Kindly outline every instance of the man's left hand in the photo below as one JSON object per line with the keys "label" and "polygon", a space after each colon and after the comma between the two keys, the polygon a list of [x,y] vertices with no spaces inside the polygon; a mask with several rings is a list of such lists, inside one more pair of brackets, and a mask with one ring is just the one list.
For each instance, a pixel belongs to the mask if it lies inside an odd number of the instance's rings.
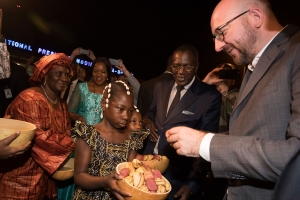
{"label": "man's left hand", "polygon": [[179,127],[175,127],[170,129],[166,132],[166,136],[167,140],[170,144],[170,145],[174,147],[178,155],[184,155],[190,157],[200,157],[199,152],[200,145],[202,141],[202,140],[206,133],[201,131],[196,130],[191,128],[180,126]]}
{"label": "man's left hand", "polygon": [[186,185],[185,185],[181,187],[179,191],[177,191],[177,192],[174,196],[174,198],[179,198],[179,200],[185,200],[189,199],[189,197],[192,193],[192,192],[191,188]]}

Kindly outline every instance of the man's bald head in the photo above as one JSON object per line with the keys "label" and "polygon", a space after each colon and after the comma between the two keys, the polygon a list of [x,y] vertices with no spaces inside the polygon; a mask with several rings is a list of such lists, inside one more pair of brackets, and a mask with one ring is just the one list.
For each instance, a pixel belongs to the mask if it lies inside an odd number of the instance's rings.
{"label": "man's bald head", "polygon": [[245,65],[250,63],[258,52],[279,32],[282,28],[271,9],[269,2],[266,0],[221,0],[214,10],[211,19],[211,30],[215,40],[215,50],[218,52],[223,51],[232,57],[235,63],[239,65]]}
{"label": "man's bald head", "polygon": [[222,24],[215,24],[213,23],[218,22],[220,21],[224,23],[234,17],[241,13],[254,7],[256,7],[260,9],[267,15],[272,12],[270,4],[268,0],[221,0],[215,8],[212,15],[211,20],[211,25],[212,29],[213,27],[217,28],[217,27]]}

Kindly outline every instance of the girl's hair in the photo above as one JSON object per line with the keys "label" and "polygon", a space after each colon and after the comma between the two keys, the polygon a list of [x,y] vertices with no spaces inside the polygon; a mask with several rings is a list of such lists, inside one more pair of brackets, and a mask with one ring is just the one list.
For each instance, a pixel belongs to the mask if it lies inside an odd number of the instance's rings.
{"label": "girl's hair", "polygon": [[122,93],[126,93],[124,94],[131,96],[133,99],[133,91],[127,84],[122,81],[114,81],[116,82],[109,83],[105,88],[103,92],[103,96],[102,100],[106,107],[108,107],[108,102],[114,97]]}
{"label": "girl's hair", "polygon": [[[133,113],[139,114],[142,120],[142,115],[136,107],[133,111]],[[133,117],[133,114],[132,115]]]}
{"label": "girl's hair", "polygon": [[111,64],[107,58],[105,57],[97,57],[93,62],[91,67],[92,69],[92,73],[94,70],[94,68],[95,64],[100,62],[104,63],[105,67],[106,65],[107,74],[108,82],[111,82],[111,72],[112,68]]}

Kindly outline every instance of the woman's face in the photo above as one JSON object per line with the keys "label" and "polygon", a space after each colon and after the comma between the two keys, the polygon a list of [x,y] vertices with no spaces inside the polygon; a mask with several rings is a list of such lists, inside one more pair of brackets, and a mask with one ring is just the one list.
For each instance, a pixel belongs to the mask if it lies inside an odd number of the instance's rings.
{"label": "woman's face", "polygon": [[133,130],[137,131],[142,129],[142,117],[140,112],[138,112],[134,111],[132,114],[131,118],[129,122],[128,128],[131,130]]}
{"label": "woman's face", "polygon": [[50,89],[55,93],[59,93],[65,90],[68,85],[70,81],[70,73],[68,68],[61,66],[57,67],[57,68],[49,70],[45,77],[46,83],[49,88]]}
{"label": "woman's face", "polygon": [[99,62],[95,63],[93,71],[93,78],[94,82],[98,85],[101,85],[107,81],[108,74],[106,68],[105,64],[102,62]]}

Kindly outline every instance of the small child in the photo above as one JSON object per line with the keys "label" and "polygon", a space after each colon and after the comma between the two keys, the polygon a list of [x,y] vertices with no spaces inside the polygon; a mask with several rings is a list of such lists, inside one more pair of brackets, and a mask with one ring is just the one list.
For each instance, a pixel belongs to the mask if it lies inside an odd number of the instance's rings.
{"label": "small child", "polygon": [[74,176],[74,181],[76,185],[76,189],[74,194],[73,199],[96,199],[105,200],[112,199],[113,195],[118,198],[131,196],[128,193],[121,190],[116,183],[121,177],[115,172],[116,167],[119,163],[131,161],[136,157],[138,149],[142,148],[143,141],[149,134],[148,132],[140,131],[132,131],[127,127],[133,111],[134,111],[133,102],[133,94],[129,87],[122,81],[117,81],[106,86],[103,92],[103,97],[101,103],[103,114],[103,121],[95,125],[89,125],[78,122],[73,129],[72,134],[76,135],[75,161]]}
{"label": "small child", "polygon": [[133,112],[130,120],[128,125],[128,129],[132,130],[133,131],[138,131],[142,130],[143,127],[142,122],[142,116],[140,112],[139,111],[136,106],[134,106],[135,110]]}

